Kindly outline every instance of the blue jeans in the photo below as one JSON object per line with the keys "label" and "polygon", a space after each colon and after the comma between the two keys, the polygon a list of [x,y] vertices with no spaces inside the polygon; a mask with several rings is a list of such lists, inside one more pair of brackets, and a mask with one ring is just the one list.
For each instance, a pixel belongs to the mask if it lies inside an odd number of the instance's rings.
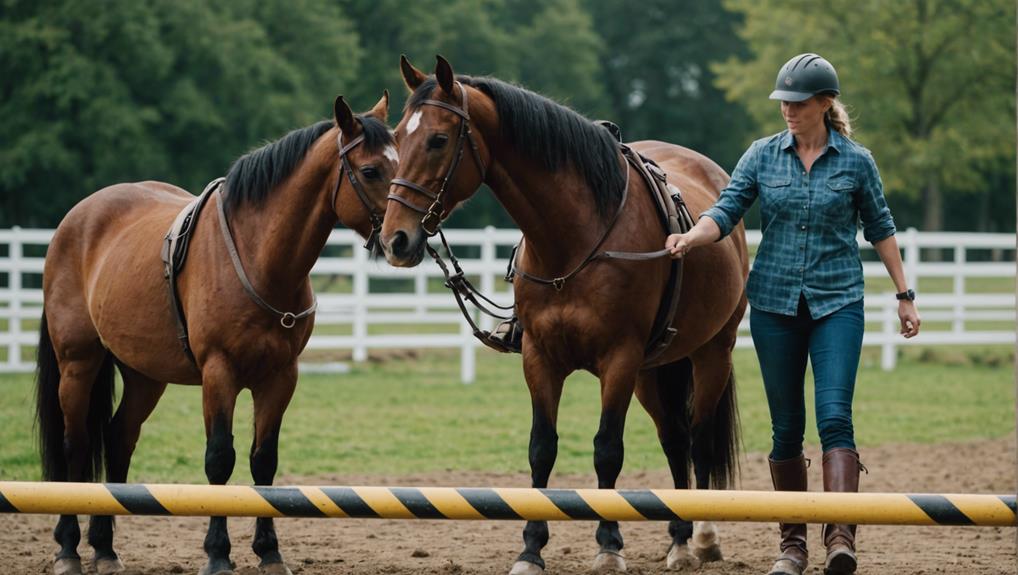
{"label": "blue jeans", "polygon": [[812,320],[804,297],[800,297],[797,313],[794,317],[753,309],[750,316],[750,328],[761,369],[771,417],[773,446],[770,458],[780,460],[796,457],[801,453],[805,429],[805,412],[804,389],[807,358],[811,360],[815,382],[815,404],[817,424],[823,452],[835,448],[855,448],[852,418],[852,401],[864,330],[863,300],[849,304],[822,318]]}

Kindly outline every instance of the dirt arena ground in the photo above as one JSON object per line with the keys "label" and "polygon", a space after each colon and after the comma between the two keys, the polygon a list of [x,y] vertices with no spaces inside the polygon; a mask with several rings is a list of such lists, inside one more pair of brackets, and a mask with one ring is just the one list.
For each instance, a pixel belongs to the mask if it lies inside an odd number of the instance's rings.
{"label": "dirt arena ground", "polygon": [[[506,574],[521,546],[522,522],[487,522],[277,519],[282,553],[296,575],[321,575],[337,573],[364,575],[389,574]],[[868,526],[859,529],[860,573],[897,575],[949,573],[992,575],[1018,573],[1015,528],[973,528]],[[870,472],[861,479],[863,491],[1014,493],[1016,481],[1015,439],[1009,439],[928,446],[896,445],[863,450],[863,459]],[[204,562],[202,546],[206,522],[205,518],[127,517],[118,519],[117,548],[132,575],[195,574]],[[50,573],[51,558],[56,549],[50,534],[56,518],[45,516],[6,516],[0,516],[0,573],[25,574]],[[726,523],[719,525],[726,560],[701,567],[697,573],[734,575],[765,574],[774,558],[777,542],[775,525]],[[476,486],[528,486],[528,476],[451,471],[399,477],[356,476],[282,477],[276,483]],[[551,523],[551,540],[544,552],[548,575],[588,573],[596,548],[593,522]],[[664,523],[632,523],[622,525],[629,573],[640,574],[664,573],[664,557],[668,542]],[[256,575],[257,558],[250,550],[254,519],[241,518],[229,521],[238,575]],[[743,460],[742,489],[770,489],[765,456],[751,453]],[[670,487],[666,471],[625,473],[619,481],[619,488]],[[811,575],[822,573],[823,549],[819,539],[820,526],[810,526]],[[591,476],[553,476],[552,487],[588,487],[596,484]],[[810,468],[810,484],[820,486],[820,465]],[[83,541],[79,552],[88,559],[92,552]],[[818,453],[806,453],[818,462]]]}

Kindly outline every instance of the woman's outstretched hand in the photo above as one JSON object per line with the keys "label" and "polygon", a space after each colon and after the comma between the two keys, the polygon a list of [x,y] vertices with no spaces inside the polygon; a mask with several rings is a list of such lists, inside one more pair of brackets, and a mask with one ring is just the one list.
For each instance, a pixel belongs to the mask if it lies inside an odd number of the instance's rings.
{"label": "woman's outstretched hand", "polygon": [[689,234],[671,234],[666,239],[665,248],[669,250],[670,256],[674,259],[678,259],[684,257],[692,246],[690,241]]}

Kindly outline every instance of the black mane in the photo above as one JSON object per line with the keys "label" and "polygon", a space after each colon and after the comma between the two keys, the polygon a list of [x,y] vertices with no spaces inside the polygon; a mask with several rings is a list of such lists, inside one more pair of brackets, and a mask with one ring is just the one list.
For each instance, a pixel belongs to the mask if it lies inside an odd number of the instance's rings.
{"label": "black mane", "polygon": [[[618,207],[626,180],[619,155],[619,146],[610,133],[574,111],[545,97],[494,78],[484,77],[456,76],[461,83],[477,88],[492,98],[498,111],[501,135],[524,155],[551,171],[570,165],[582,175],[593,192],[596,209],[603,218],[610,217]],[[431,76],[417,88],[406,103],[406,110],[416,110],[424,100],[429,99],[437,86],[437,81]]]}
{"label": "black mane", "polygon": [[[326,120],[290,132],[278,140],[245,154],[235,161],[226,176],[225,190],[228,208],[245,203],[257,203],[263,200],[271,190],[288,177],[302,160],[314,142],[335,125],[334,121]],[[374,152],[393,142],[391,133],[384,123],[371,116],[359,115],[355,117],[361,122],[365,139],[362,145],[370,152]]]}

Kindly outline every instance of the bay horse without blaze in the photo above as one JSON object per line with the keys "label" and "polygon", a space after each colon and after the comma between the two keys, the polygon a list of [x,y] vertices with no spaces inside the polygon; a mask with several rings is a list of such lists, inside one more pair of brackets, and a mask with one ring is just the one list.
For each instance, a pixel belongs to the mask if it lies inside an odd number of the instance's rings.
{"label": "bay horse without blaze", "polygon": [[[546,488],[557,454],[556,419],[565,377],[575,370],[587,370],[600,378],[601,421],[594,439],[594,464],[599,488],[614,488],[623,463],[623,429],[629,404],[634,393],[654,421],[676,488],[688,488],[691,459],[697,488],[724,488],[732,480],[737,464],[738,423],[731,355],[746,304],[744,286],[749,264],[742,225],[728,237],[685,257],[680,298],[673,325],[679,331],[669,348],[650,365],[644,365],[645,351],[669,276],[668,258],[645,261],[595,259],[574,274],[604,233],[603,249],[651,252],[663,247],[666,234],[644,180],[633,172],[608,130],[541,96],[495,79],[455,76],[448,62],[439,57],[434,77],[427,77],[403,58],[402,75],[411,92],[395,134],[401,156],[381,234],[382,249],[391,265],[414,266],[422,260],[427,238],[451,210],[486,183],[523,232],[513,283],[518,317],[523,327],[523,370],[532,399],[533,415],[529,451],[533,487]],[[633,143],[630,147],[657,162],[681,191],[693,218],[715,202],[729,177],[718,165],[696,152],[668,143],[650,141]],[[669,568],[694,565],[721,557],[713,525],[686,522],[677,519],[668,526],[672,540],[667,559]],[[528,522],[523,532],[524,547],[510,573],[539,574],[545,566],[540,554],[550,535],[546,522]],[[619,524],[602,520],[595,533],[599,548],[594,568],[625,570]],[[557,278],[550,286],[520,276]]]}
{"label": "bay horse without blaze", "polygon": [[[178,276],[177,287],[193,357],[180,345],[160,255],[163,237],[178,214],[195,197],[174,185],[153,181],[112,185],[77,203],[60,224],[49,246],[44,272],[44,310],[40,332],[37,403],[44,478],[55,481],[96,481],[124,482],[142,424],[153,411],[168,382],[201,386],[206,437],[205,471],[210,484],[226,484],[235,465],[232,429],[235,401],[242,388],[251,390],[254,409],[254,435],[249,464],[255,485],[271,485],[276,471],[281,421],[297,382],[297,358],[312,334],[314,299],[309,274],[337,220],[367,237],[380,222],[388,186],[398,160],[386,121],[388,98],[386,93],[370,112],[356,117],[340,96],[334,105],[335,119],[299,129],[238,159],[195,223],[188,257]],[[113,519],[107,516],[91,517],[87,540],[95,550],[94,568],[102,575],[125,569],[113,548]],[[77,547],[81,535],[76,516],[62,516],[53,534],[61,547],[53,569],[57,575],[82,573]],[[232,574],[226,517],[213,517],[203,546],[209,558],[202,574]],[[272,518],[258,518],[252,546],[263,573],[289,574],[279,551]],[[123,377],[123,394],[116,412],[112,414],[115,364]]]}

